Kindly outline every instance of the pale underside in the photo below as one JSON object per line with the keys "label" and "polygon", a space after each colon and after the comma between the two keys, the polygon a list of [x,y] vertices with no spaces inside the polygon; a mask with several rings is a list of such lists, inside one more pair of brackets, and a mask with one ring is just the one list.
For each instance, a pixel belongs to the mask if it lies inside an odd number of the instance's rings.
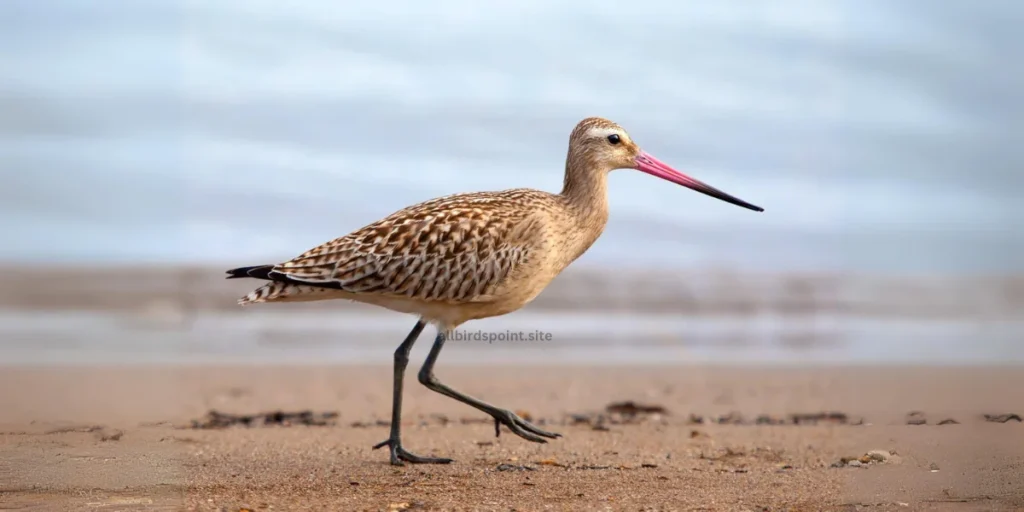
{"label": "pale underside", "polygon": [[377,305],[396,311],[415,314],[437,325],[452,328],[468,320],[503,314],[517,309],[534,298],[561,269],[553,256],[553,216],[559,215],[561,206],[558,196],[530,189],[514,189],[505,191],[454,195],[435,199],[406,208],[349,234],[318,246],[291,260],[274,266],[270,277],[283,277],[286,281],[271,281],[240,300],[240,304],[345,299]]}

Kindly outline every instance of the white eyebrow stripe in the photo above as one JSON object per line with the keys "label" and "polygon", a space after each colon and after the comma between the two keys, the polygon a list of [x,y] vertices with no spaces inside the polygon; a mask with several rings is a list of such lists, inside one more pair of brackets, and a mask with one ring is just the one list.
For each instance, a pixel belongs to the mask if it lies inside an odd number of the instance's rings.
{"label": "white eyebrow stripe", "polygon": [[594,127],[589,129],[586,133],[589,139],[590,137],[597,138],[603,138],[613,134],[619,134],[624,137],[620,130],[614,128],[604,127]]}

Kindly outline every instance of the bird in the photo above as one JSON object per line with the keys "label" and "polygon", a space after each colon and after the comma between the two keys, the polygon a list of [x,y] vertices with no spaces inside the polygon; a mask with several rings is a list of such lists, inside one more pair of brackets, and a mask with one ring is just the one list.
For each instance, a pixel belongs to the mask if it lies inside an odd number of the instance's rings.
{"label": "bird", "polygon": [[402,398],[405,372],[413,345],[428,324],[438,332],[418,375],[419,382],[431,390],[478,409],[494,418],[496,436],[503,426],[525,440],[543,444],[562,435],[542,429],[512,412],[455,390],[439,381],[433,369],[450,333],[467,322],[512,313],[534,300],[549,283],[596,242],[609,219],[608,176],[612,170],[634,169],[758,213],[765,210],[679,172],[642,149],[618,123],[597,116],[580,120],[570,133],[562,189],[558,194],[526,188],[447,195],[409,206],[350,233],[324,243],[282,263],[240,267],[227,271],[227,279],[246,278],[268,281],[237,301],[243,306],[259,303],[294,302],[344,299],[418,317],[414,327],[394,351],[390,430],[389,437],[372,448],[390,447],[389,464],[449,464],[453,458],[420,456],[404,448],[401,435]]}

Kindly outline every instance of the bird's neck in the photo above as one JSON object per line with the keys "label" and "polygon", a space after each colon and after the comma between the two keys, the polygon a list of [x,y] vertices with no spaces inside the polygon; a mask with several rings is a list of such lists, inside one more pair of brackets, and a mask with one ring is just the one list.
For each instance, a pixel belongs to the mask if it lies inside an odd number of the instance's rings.
{"label": "bird's neck", "polygon": [[569,203],[583,211],[607,208],[607,171],[585,163],[577,163],[570,161],[566,167],[564,182],[561,194]]}
{"label": "bird's neck", "polygon": [[585,161],[575,161],[571,158],[567,163],[563,189],[560,195],[564,201],[566,213],[569,217],[572,230],[567,237],[567,242],[572,247],[568,249],[572,260],[576,259],[594,243],[603,231],[608,219],[609,211],[607,193],[607,183],[608,171],[597,167]]}

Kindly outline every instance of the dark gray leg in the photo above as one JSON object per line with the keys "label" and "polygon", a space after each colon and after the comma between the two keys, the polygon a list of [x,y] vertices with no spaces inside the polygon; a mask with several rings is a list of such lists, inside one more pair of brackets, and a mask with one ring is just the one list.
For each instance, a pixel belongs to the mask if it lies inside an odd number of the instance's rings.
{"label": "dark gray leg", "polygon": [[433,374],[433,368],[446,340],[445,332],[439,332],[425,362],[418,375],[418,380],[424,385],[430,389],[464,403],[490,415],[495,419],[495,428],[496,436],[500,435],[500,425],[504,424],[515,434],[530,441],[541,443],[547,442],[544,438],[558,438],[562,435],[543,430],[526,421],[507,409],[502,409],[477,399],[461,393],[441,383]]}
{"label": "dark gray leg", "polygon": [[427,463],[446,464],[452,462],[453,459],[424,457],[413,454],[405,450],[401,444],[401,418],[404,372],[407,366],[410,350],[425,326],[425,322],[420,319],[402,343],[396,350],[394,354],[393,401],[390,435],[388,439],[374,446],[373,450],[386,446],[390,446],[390,464],[395,465],[404,465],[402,461],[413,463]]}

